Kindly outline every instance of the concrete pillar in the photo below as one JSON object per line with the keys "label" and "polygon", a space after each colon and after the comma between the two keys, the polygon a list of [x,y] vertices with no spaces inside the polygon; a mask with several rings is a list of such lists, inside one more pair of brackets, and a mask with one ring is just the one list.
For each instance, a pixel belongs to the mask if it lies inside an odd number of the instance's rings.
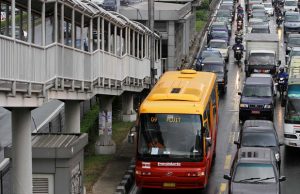
{"label": "concrete pillar", "polygon": [[168,24],[168,65],[167,69],[170,70],[176,70],[175,57],[175,22],[173,21],[169,21]]}
{"label": "concrete pillar", "polygon": [[27,108],[13,108],[12,111],[12,120],[11,118],[12,124],[12,184],[13,194],[19,194],[32,193],[32,158],[31,135],[31,110]]}
{"label": "concrete pillar", "polygon": [[112,139],[112,132],[113,134],[112,127],[112,103],[114,98],[111,96],[106,95],[102,95],[100,96],[99,97],[99,105],[100,103],[99,112],[99,138],[96,143],[95,148],[96,155],[97,154],[112,154],[116,152],[116,146]]}
{"label": "concrete pillar", "polygon": [[64,102],[65,104],[65,129],[67,133],[80,133],[80,101],[70,100]]}
{"label": "concrete pillar", "polygon": [[135,121],[136,119],[136,113],[134,109],[133,104],[134,95],[130,93],[124,93],[122,96],[122,120],[125,121]]}

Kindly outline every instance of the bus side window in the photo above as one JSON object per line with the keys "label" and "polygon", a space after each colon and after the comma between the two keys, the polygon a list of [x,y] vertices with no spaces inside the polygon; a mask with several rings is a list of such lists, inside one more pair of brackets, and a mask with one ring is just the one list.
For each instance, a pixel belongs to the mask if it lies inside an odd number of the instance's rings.
{"label": "bus side window", "polygon": [[213,113],[215,116],[216,112],[216,94],[215,90],[216,92],[215,88],[212,92],[211,98],[212,102]]}

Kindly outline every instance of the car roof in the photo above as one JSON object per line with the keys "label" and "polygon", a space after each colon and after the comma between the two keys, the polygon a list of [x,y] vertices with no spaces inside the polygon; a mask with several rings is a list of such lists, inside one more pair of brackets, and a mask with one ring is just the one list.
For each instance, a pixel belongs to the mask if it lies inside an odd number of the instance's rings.
{"label": "car roof", "polygon": [[273,128],[269,127],[246,127],[248,128],[244,128],[242,133],[240,134],[243,135],[245,133],[257,132],[261,132],[265,133],[266,132],[270,132],[274,133],[277,131]]}
{"label": "car roof", "polygon": [[252,127],[267,127],[274,128],[274,123],[272,121],[264,120],[246,120],[243,125],[243,128]]}
{"label": "car roof", "polygon": [[252,77],[267,77],[272,78],[272,75],[270,74],[257,73],[253,73],[249,76]]}
{"label": "car roof", "polygon": [[216,25],[224,25],[225,27],[226,23],[225,22],[219,21],[215,21],[213,22],[212,22],[211,26]]}
{"label": "car roof", "polygon": [[210,56],[212,57],[207,57],[204,59],[203,59],[202,63],[217,63],[224,64],[224,62],[223,58],[216,57]]}
{"label": "car roof", "polygon": [[211,39],[210,42],[221,42],[226,43],[228,42],[222,39]]}
{"label": "car roof", "polygon": [[272,78],[264,77],[248,77],[245,82],[245,85],[272,85]]}
{"label": "car roof", "polygon": [[269,25],[265,24],[258,24],[260,25],[255,24],[253,26],[252,24],[252,29],[269,29]]}
{"label": "car roof", "polygon": [[300,34],[290,34],[289,33],[288,38],[300,38]]}
{"label": "car roof", "polygon": [[201,53],[207,52],[212,53],[220,53],[220,51],[218,50],[207,48],[207,49],[202,51]]}
{"label": "car roof", "polygon": [[287,15],[299,15],[299,12],[290,11],[286,11],[285,13],[285,17]]}
{"label": "car roof", "polygon": [[292,49],[290,50],[295,51],[300,51],[300,47],[292,47]]}
{"label": "car roof", "polygon": [[259,147],[241,147],[238,151],[238,161],[245,162],[251,162],[268,163],[272,163],[277,160],[275,160],[275,156],[273,150],[269,148]]}

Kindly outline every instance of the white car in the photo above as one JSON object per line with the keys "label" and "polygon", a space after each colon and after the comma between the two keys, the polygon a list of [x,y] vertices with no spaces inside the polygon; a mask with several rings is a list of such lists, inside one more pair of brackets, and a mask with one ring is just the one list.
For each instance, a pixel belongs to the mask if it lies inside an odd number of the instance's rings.
{"label": "white car", "polygon": [[225,40],[217,39],[212,39],[211,41],[210,39],[209,45],[208,45],[210,49],[221,51],[220,52],[225,61],[228,62],[229,58],[229,47],[226,41]]}
{"label": "white car", "polygon": [[285,0],[284,5],[284,11],[298,11],[298,1],[292,0]]}
{"label": "white car", "polygon": [[270,16],[273,16],[274,14],[274,9],[272,5],[272,3],[263,3],[266,13]]}

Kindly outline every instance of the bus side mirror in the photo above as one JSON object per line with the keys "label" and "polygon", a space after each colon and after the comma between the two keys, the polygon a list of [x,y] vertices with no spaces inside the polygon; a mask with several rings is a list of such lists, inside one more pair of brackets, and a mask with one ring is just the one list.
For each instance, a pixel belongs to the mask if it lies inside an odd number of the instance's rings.
{"label": "bus side mirror", "polygon": [[280,176],[279,181],[279,182],[286,181],[286,177],[284,176]]}
{"label": "bus side mirror", "polygon": [[138,126],[134,126],[136,127],[132,127],[129,132],[127,138],[128,143],[133,144],[135,139],[135,133],[137,130]]}
{"label": "bus side mirror", "polygon": [[206,137],[205,140],[206,138],[206,142],[209,147],[212,145],[211,138],[212,137]]}
{"label": "bus side mirror", "polygon": [[227,180],[231,180],[232,177],[230,175],[226,174],[222,177]]}
{"label": "bus side mirror", "polygon": [[235,140],[234,143],[235,145],[239,146],[241,144],[239,142]]}

